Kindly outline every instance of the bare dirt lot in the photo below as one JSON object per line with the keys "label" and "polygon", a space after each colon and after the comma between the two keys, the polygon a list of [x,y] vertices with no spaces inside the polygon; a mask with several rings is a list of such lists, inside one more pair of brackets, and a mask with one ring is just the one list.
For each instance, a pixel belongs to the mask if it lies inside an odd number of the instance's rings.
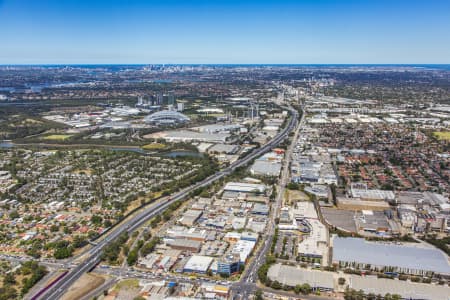
{"label": "bare dirt lot", "polygon": [[284,204],[289,205],[291,205],[297,202],[298,201],[309,201],[309,197],[304,192],[296,190],[291,190],[287,189],[285,190],[284,199]]}
{"label": "bare dirt lot", "polygon": [[68,291],[62,298],[62,300],[76,300],[81,298],[88,293],[104,283],[105,282],[105,278],[98,275],[89,274],[85,274],[79,279],[70,287]]}

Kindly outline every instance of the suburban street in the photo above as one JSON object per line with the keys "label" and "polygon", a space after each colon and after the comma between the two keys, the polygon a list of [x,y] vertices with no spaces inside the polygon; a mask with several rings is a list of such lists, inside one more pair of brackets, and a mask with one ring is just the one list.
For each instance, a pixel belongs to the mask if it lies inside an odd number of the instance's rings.
{"label": "suburban street", "polygon": [[272,206],[271,217],[266,231],[267,233],[263,238],[264,244],[258,249],[254,255],[254,257],[246,268],[238,283],[233,284],[231,291],[232,294],[238,295],[243,299],[247,299],[257,288],[256,283],[258,279],[257,276],[257,272],[259,268],[265,261],[268,252],[271,246],[271,242],[276,228],[275,220],[279,213],[281,207],[286,185],[289,180],[289,176],[290,172],[289,167],[292,155],[292,151],[298,136],[300,130],[304,121],[304,115],[303,113],[301,119],[295,130],[293,139],[286,152],[282,173],[278,183],[276,199]]}

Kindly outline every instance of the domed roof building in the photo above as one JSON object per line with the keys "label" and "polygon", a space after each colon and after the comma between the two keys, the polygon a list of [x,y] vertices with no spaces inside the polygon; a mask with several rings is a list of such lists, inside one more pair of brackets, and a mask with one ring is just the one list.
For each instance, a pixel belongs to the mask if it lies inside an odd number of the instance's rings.
{"label": "domed roof building", "polygon": [[162,110],[149,115],[144,118],[144,122],[152,124],[162,125],[165,124],[173,124],[186,123],[190,121],[190,118],[183,114],[176,111],[168,110]]}

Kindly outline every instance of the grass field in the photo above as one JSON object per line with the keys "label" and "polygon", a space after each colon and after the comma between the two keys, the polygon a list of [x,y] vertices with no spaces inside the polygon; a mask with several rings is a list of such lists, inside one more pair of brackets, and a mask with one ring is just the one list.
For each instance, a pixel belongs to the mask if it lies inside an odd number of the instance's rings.
{"label": "grass field", "polygon": [[444,132],[434,132],[434,134],[439,140],[443,140],[450,141],[450,131],[446,131]]}
{"label": "grass field", "polygon": [[138,288],[139,286],[139,280],[137,279],[125,279],[119,282],[114,286],[114,290],[127,289]]}
{"label": "grass field", "polygon": [[152,143],[150,144],[149,144],[142,146],[142,149],[147,150],[161,150],[166,148],[166,145],[159,143]]}
{"label": "grass field", "polygon": [[68,139],[73,136],[72,135],[56,134],[52,135],[49,135],[42,138],[42,139],[47,140],[64,140]]}

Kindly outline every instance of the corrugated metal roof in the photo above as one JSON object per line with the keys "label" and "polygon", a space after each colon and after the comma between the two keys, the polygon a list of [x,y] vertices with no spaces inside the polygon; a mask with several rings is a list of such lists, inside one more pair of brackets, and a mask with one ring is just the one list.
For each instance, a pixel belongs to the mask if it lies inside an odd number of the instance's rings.
{"label": "corrugated metal roof", "polygon": [[447,257],[439,250],[431,248],[420,247],[404,245],[398,245],[390,243],[370,242],[360,238],[345,238],[335,237],[333,243],[333,261],[339,261],[356,262],[375,265],[389,266],[419,270],[431,271],[443,274],[450,274],[450,266]]}
{"label": "corrugated metal roof", "polygon": [[367,293],[384,294],[388,293],[393,294],[397,294],[407,299],[418,299],[441,300],[450,299],[450,288],[446,286],[419,283],[415,283],[398,280],[384,279],[378,278],[371,276],[364,277],[355,275],[351,275],[350,283],[350,287],[356,290],[362,290]]}
{"label": "corrugated metal roof", "polygon": [[282,284],[290,286],[294,286],[298,284],[302,284],[307,283],[313,287],[318,287],[330,289],[334,289],[334,282],[333,273],[329,272],[325,272],[300,268],[278,264],[276,264],[271,266],[268,272],[268,277],[272,280],[276,280]]}

